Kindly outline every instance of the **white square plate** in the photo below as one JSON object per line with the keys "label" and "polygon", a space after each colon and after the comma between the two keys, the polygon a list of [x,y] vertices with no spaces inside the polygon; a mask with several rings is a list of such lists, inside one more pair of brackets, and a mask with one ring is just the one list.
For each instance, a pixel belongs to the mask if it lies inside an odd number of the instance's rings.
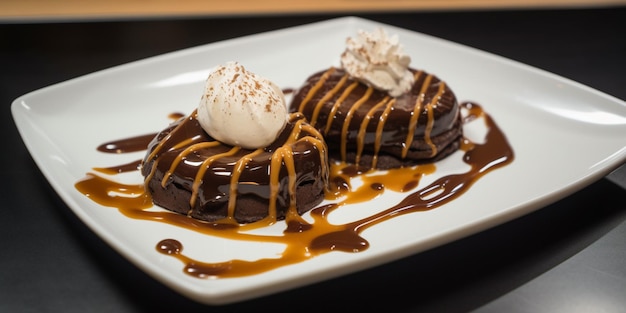
{"label": "white square plate", "polygon": [[[604,176],[626,160],[626,106],[623,101],[558,76],[484,52],[414,32],[357,18],[348,17],[200,46],[123,65],[81,77],[26,94],[12,102],[12,112],[21,135],[35,161],[58,194],[84,223],[120,253],[149,274],[184,295],[206,304],[224,304],[260,296],[334,277],[377,265],[461,238],[528,213],[575,191]],[[255,242],[229,242],[165,224],[127,218],[114,209],[97,205],[75,189],[74,184],[93,168],[117,165],[141,158],[144,153],[114,155],[97,152],[95,147],[104,142],[160,131],[169,123],[168,114],[174,112],[190,113],[197,105],[205,79],[211,68],[229,61],[238,61],[254,72],[271,79],[284,88],[297,88],[309,74],[337,64],[347,37],[354,36],[359,29],[372,30],[382,25],[389,34],[398,34],[406,52],[412,57],[412,66],[433,73],[447,82],[461,101],[470,100],[479,103],[503,130],[515,152],[515,162],[487,174],[456,200],[432,211],[404,215],[366,230],[362,235],[371,244],[369,249],[359,253],[332,252],[298,263],[257,275],[225,279],[197,279],[183,273],[181,262],[156,252],[155,244],[164,238],[178,238],[185,244],[185,254],[201,259],[207,257],[207,251],[229,258],[252,258],[281,251]],[[137,172],[123,179],[142,181]],[[358,205],[367,209],[376,209],[373,202]],[[386,194],[376,201],[389,202]],[[447,163],[443,162],[437,166],[444,171]]]}

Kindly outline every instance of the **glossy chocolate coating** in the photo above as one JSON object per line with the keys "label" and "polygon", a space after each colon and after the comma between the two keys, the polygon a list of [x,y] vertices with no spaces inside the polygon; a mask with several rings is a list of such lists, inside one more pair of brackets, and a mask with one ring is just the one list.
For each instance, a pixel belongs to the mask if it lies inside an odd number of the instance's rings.
{"label": "glossy chocolate coating", "polygon": [[316,128],[322,132],[328,145],[331,158],[381,169],[415,164],[437,160],[457,150],[462,136],[462,125],[459,106],[456,97],[447,84],[432,74],[412,69],[416,81],[411,90],[400,96],[392,98],[385,92],[374,89],[349,77],[343,69],[331,68],[311,75],[295,94],[290,105],[290,111],[301,111]]}
{"label": "glossy chocolate coating", "polygon": [[[149,145],[141,169],[146,181],[146,185],[153,198],[154,203],[167,209],[206,221],[216,221],[222,219],[233,219],[238,223],[249,223],[269,217],[282,220],[290,206],[294,206],[300,215],[322,201],[328,178],[328,165],[326,159],[326,147],[318,133],[311,127],[307,128],[301,115],[292,113],[290,120],[276,141],[267,147],[255,150],[249,150],[220,143],[211,138],[202,128],[193,114],[175,122],[155,136]],[[296,181],[291,182],[288,166],[293,166]],[[276,171],[277,175],[272,178],[270,172]],[[275,213],[269,208],[275,204]],[[295,185],[295,190],[289,187],[291,183]]]}

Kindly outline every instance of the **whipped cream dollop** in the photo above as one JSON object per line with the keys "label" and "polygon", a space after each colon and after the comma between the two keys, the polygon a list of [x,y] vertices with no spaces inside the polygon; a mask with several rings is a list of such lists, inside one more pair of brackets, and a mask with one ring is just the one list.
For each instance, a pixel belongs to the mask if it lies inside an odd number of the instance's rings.
{"label": "whipped cream dollop", "polygon": [[287,123],[288,115],[286,104],[282,90],[273,82],[246,70],[239,62],[229,62],[224,65],[220,66],[210,73],[206,81],[205,90],[197,110],[197,119],[204,130],[213,138],[226,144],[234,146],[240,146],[247,149],[255,149],[265,147],[274,142]]}
{"label": "whipped cream dollop", "polygon": [[414,80],[413,74],[409,70],[410,57],[404,53],[397,35],[389,37],[383,28],[379,28],[372,32],[368,32],[360,30],[356,38],[349,37],[346,41],[346,49],[341,56],[341,65],[349,74],[356,79],[377,89],[386,91],[392,96],[396,97],[410,90]]}

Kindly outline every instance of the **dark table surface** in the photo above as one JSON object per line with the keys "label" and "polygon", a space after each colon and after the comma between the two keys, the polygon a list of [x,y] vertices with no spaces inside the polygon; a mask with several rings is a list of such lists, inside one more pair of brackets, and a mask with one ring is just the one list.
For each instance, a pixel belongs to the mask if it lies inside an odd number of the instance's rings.
{"label": "dark table surface", "polygon": [[[0,312],[139,312],[157,310],[161,312],[240,312],[245,310],[316,311],[327,309],[359,310],[380,308],[387,312],[439,311],[452,312],[626,312],[626,166],[566,198],[520,218],[461,240],[378,267],[289,291],[226,306],[209,307],[186,299],[143,273],[108,246],[79,220],[55,193],[34,163],[20,138],[10,113],[11,102],[22,94],[84,74],[167,52],[249,34],[333,18],[340,14],[314,14],[287,16],[248,16],[102,21],[78,21],[0,24],[0,102],[4,107],[0,114],[4,146],[1,195],[0,242]],[[541,10],[405,12],[355,15],[447,39],[507,57],[566,77],[621,99],[626,99],[626,11],[624,7],[560,10]]]}

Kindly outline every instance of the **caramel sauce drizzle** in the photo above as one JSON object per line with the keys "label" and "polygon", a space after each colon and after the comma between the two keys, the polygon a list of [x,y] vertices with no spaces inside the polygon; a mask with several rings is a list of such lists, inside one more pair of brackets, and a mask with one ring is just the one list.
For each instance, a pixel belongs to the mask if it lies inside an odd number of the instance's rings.
{"label": "caramel sauce drizzle", "polygon": [[[236,163],[232,173],[230,184],[229,196],[228,205],[228,212],[227,221],[238,224],[234,218],[237,195],[239,179],[247,164],[256,156],[262,153],[264,150],[260,148],[240,158]],[[278,179],[270,181],[270,185],[278,184]],[[270,171],[274,172],[275,171],[280,170],[280,166],[275,168],[271,168]],[[276,158],[276,152],[272,156],[272,160]],[[293,162],[287,166],[293,166]],[[272,204],[275,206],[275,203]]]}
{"label": "caramel sauce drizzle", "polygon": [[[301,103],[298,112],[302,112],[306,105],[311,99],[318,90],[322,87],[325,82],[335,70],[332,66],[331,68],[324,73],[320,78],[320,79],[309,91],[306,96]],[[310,121],[311,124],[314,125],[314,122]]]}
{"label": "caramel sauce drizzle", "polygon": [[[315,126],[316,125],[319,114],[319,113],[325,102],[327,101],[339,91],[343,86],[347,80],[348,79],[348,75],[344,75],[336,85],[318,101],[314,109],[311,120],[311,125]],[[350,89],[352,89],[356,86],[351,86]],[[324,131],[327,133],[328,130]]]}
{"label": "caramel sauce drizzle", "polygon": [[[427,74],[423,81],[409,122],[407,136],[402,148],[401,157],[405,159],[412,144],[420,115],[424,109],[428,118],[425,127],[425,142],[431,149],[431,157],[438,153],[437,148],[430,135],[434,126],[434,108],[445,91],[445,82],[440,82],[438,91],[429,103],[424,104],[425,96],[433,78],[433,74]],[[326,102],[333,98],[344,87],[342,94],[335,100],[331,108],[323,131],[324,135],[328,134],[333,123],[337,118],[337,112],[347,97],[350,96],[359,83],[355,81],[344,88],[349,75],[345,73],[334,87],[322,95],[319,101],[314,104],[310,124],[315,126],[321,110]],[[376,168],[381,145],[382,135],[387,118],[395,103],[395,99],[389,103],[386,97],[382,102],[377,103],[366,115],[357,134],[357,150],[355,163],[359,164],[364,147],[366,129],[373,116],[384,103],[388,104],[379,119],[375,134],[374,150],[371,167]],[[354,113],[369,97],[373,91],[372,87],[368,87],[366,93],[350,107],[343,121],[341,134],[340,155],[342,161],[346,163],[348,129]],[[321,75],[319,79],[307,93],[299,107],[299,112],[303,112],[312,99],[336,69],[332,67]],[[414,80],[417,81],[425,73],[421,70],[414,72]]]}
{"label": "caramel sauce drizzle", "polygon": [[[341,105],[344,101],[352,92],[358,85],[358,82],[354,82],[348,86],[344,91],[340,97],[335,101],[327,118],[327,122],[323,133],[325,136],[330,130],[330,128],[338,110]],[[318,102],[317,106],[320,108],[324,105],[323,104],[322,102]]]}
{"label": "caramel sauce drizzle", "polygon": [[[199,169],[194,178],[192,189],[192,195],[190,199],[190,211],[188,212],[188,216],[191,216],[193,211],[198,194],[199,189],[203,178],[206,171],[215,160],[226,157],[231,156],[237,153],[241,148],[236,146],[226,152],[214,155],[207,159],[203,161],[202,165]],[[216,141],[211,143],[217,143],[217,145],[222,144]],[[230,211],[231,204],[229,200],[229,213]],[[179,155],[176,160],[183,158]],[[172,174],[169,171],[168,174]],[[235,180],[235,184],[238,182]],[[238,179],[238,175],[236,178]],[[234,202],[232,205],[234,206]]]}
{"label": "caramel sauce drizzle", "polygon": [[[170,167],[162,179],[161,186],[165,188],[169,178],[173,173],[180,162],[189,154],[200,149],[212,147],[220,145],[220,143],[216,141],[211,142],[205,142],[197,144],[192,145],[187,148],[180,153],[173,161]],[[202,167],[208,167],[214,158],[210,158],[205,160]],[[198,177],[195,178],[198,180]],[[190,204],[193,206],[193,203]]]}
{"label": "caramel sauce drizzle", "polygon": [[[302,136],[302,130],[306,128],[306,131],[314,136],[314,143],[319,153],[322,164],[327,164],[326,152],[324,146],[321,134],[314,127],[303,127],[303,117],[301,113],[291,113],[290,118],[291,122],[296,121],[296,125],[293,129],[287,141],[271,155],[270,188],[272,192],[270,196],[269,211],[270,213],[265,223],[271,224],[275,222],[277,217],[276,204],[279,185],[279,174],[282,163],[287,168],[289,180],[290,211],[296,211],[296,200],[295,193],[296,175],[291,145],[299,140],[303,140],[309,136]],[[217,222],[219,223],[239,225],[234,217],[235,213],[239,179],[249,162],[265,151],[262,147],[243,156],[235,163],[230,180],[228,207],[228,216]],[[165,188],[177,166],[191,153],[200,149],[224,145],[218,141],[202,142],[195,144],[191,144],[199,138],[193,137],[176,144],[167,151],[172,151],[190,145],[178,154],[173,161],[161,182],[161,187]],[[232,156],[238,153],[242,148],[238,146],[232,146],[229,151],[213,155],[202,162],[194,178],[187,216],[191,217],[198,197],[199,190],[206,172],[212,163],[219,159]],[[184,123],[188,123],[198,115],[195,109],[190,116],[174,128],[154,149],[147,159],[154,158],[151,170],[144,181],[145,184],[152,178],[159,160],[158,156],[174,133],[180,129]]]}
{"label": "caramel sauce drizzle", "polygon": [[[426,91],[429,85],[433,75],[427,75],[421,87],[419,95],[417,98],[413,113],[410,120],[406,139],[403,147],[402,154],[402,158],[405,158],[412,143],[414,136],[415,131],[420,114],[422,110],[423,103]],[[415,81],[417,81],[419,77],[422,73],[422,71],[418,71],[415,75]]]}
{"label": "caramel sauce drizzle", "polygon": [[371,168],[377,168],[377,162],[382,140],[382,135],[388,116],[394,105],[396,101],[395,97],[388,103],[385,109],[381,115],[376,129],[375,138],[374,155],[373,155]]}
{"label": "caramel sauce drizzle", "polygon": [[[277,148],[271,159],[271,169],[279,169],[283,163],[288,172],[288,184],[290,200],[288,209],[286,215],[286,220],[295,220],[299,223],[306,224],[306,223],[297,211],[296,203],[296,171],[294,165],[292,144],[302,141],[306,141],[312,144],[317,150],[321,158],[321,164],[328,164],[326,146],[324,142],[321,138],[318,131],[310,125],[305,123],[301,113],[291,113],[296,118],[300,118],[296,123],[289,138],[282,147]],[[244,225],[239,225],[240,228],[250,229],[272,225],[276,222],[277,216],[277,209],[276,204],[280,186],[278,183],[280,170],[271,170],[269,174],[270,176],[270,196],[268,216],[263,219],[252,224]],[[303,131],[312,134],[318,134],[315,136],[300,136]],[[328,175],[328,170],[323,166],[322,176]],[[257,226],[249,227],[253,224]]]}
{"label": "caramel sauce drizzle", "polygon": [[432,141],[431,132],[433,128],[435,120],[434,117],[434,107],[436,106],[439,99],[442,95],[445,89],[445,82],[440,82],[439,88],[437,94],[433,98],[431,102],[427,105],[426,109],[428,117],[426,126],[425,131],[425,135],[424,137],[426,142],[431,148],[431,152],[430,156],[433,157],[438,153],[436,145]]}
{"label": "caramel sauce drizzle", "polygon": [[[155,148],[146,159],[152,159],[156,157],[158,153],[162,151],[163,147],[168,141],[172,136],[175,133],[182,127],[183,123],[179,123],[163,140],[161,140]],[[168,150],[174,150],[184,146],[198,139],[197,137],[193,137],[179,143]],[[194,110],[190,116],[189,116],[185,122],[188,122],[191,117],[197,115],[197,110]]]}
{"label": "caramel sauce drizzle", "polygon": [[[360,160],[364,147],[364,142],[366,131],[370,121],[374,116],[374,115],[381,107],[389,102],[390,97],[387,96],[382,100],[371,108],[366,115],[363,120],[359,128],[357,136],[357,151],[355,160],[355,164],[360,164]],[[375,142],[375,156],[377,156],[380,145],[382,130],[382,125],[379,131],[377,127]],[[381,119],[379,120],[379,124],[384,124],[387,115],[381,116]],[[375,168],[375,163],[374,161],[371,167]],[[390,105],[387,107],[390,108]]]}
{"label": "caramel sauce drizzle", "polygon": [[[478,104],[463,102],[462,107],[468,112],[463,123],[470,123],[481,117],[487,127],[484,143],[474,143],[465,137],[461,146],[462,155],[461,160],[471,167],[468,171],[440,177],[427,186],[417,188],[422,177],[436,173],[436,164],[428,164],[385,171],[372,170],[345,163],[330,164],[330,184],[326,197],[326,202],[310,211],[311,223],[290,209],[284,222],[285,227],[281,234],[266,235],[249,233],[248,230],[268,225],[268,219],[245,225],[236,225],[229,221],[205,222],[158,208],[154,210],[149,192],[144,191],[144,185],[123,184],[101,176],[89,173],[74,185],[77,190],[102,206],[117,208],[123,214],[131,218],[165,223],[188,229],[203,234],[233,240],[263,243],[278,243],[286,245],[279,258],[274,256],[251,261],[233,259],[220,262],[204,262],[184,255],[183,243],[169,237],[156,243],[156,251],[175,258],[182,262],[186,274],[200,278],[218,278],[239,277],[263,273],[284,266],[304,261],[325,253],[336,251],[355,253],[368,249],[370,243],[360,235],[366,229],[397,217],[433,209],[460,197],[476,181],[491,171],[511,163],[514,159],[513,151],[504,134],[491,118]],[[388,191],[407,193],[403,200],[386,208],[381,208],[374,214],[343,224],[334,224],[329,221],[329,216],[344,205],[365,202],[381,195]],[[289,176],[293,175],[290,145],[286,145],[273,153],[272,167],[286,164]],[[320,155],[325,154],[323,138],[315,136],[305,136],[301,138],[292,134],[292,139],[312,141],[318,147]],[[361,185],[354,187],[353,179],[360,179]],[[290,183],[289,187],[291,196],[293,187]],[[148,141],[142,144],[147,147]]]}
{"label": "caramel sauce drizzle", "polygon": [[[288,189],[289,189],[290,202],[289,211],[295,210],[295,197],[296,187],[295,189],[296,172],[293,165],[293,152],[290,146],[282,146],[274,154],[278,157],[273,157],[271,161],[271,168],[279,168],[284,161],[287,170],[289,179]],[[275,220],[277,216],[276,200],[279,192],[279,184],[270,184],[270,199],[269,212],[268,214],[270,219]],[[278,171],[270,171],[270,182],[278,181]]]}
{"label": "caramel sauce drizzle", "polygon": [[[327,156],[327,148],[322,135],[318,132],[316,128],[309,124],[305,123],[304,114],[297,112],[292,114],[293,118],[298,120],[291,135],[291,143],[298,141],[306,141],[312,144],[317,149],[319,154],[322,161],[321,164],[323,165],[329,163]],[[328,175],[328,171],[326,166],[322,166],[322,177]],[[302,136],[301,133],[303,131],[310,134],[314,134],[314,136]]]}
{"label": "caramel sauce drizzle", "polygon": [[[341,141],[341,157],[344,162],[346,159],[346,150],[347,144],[348,130],[354,114],[363,103],[368,100],[372,93],[374,89],[369,86],[364,95],[352,105],[346,115],[342,126]],[[362,142],[365,138],[360,138]],[[327,129],[329,126],[327,123]]]}

